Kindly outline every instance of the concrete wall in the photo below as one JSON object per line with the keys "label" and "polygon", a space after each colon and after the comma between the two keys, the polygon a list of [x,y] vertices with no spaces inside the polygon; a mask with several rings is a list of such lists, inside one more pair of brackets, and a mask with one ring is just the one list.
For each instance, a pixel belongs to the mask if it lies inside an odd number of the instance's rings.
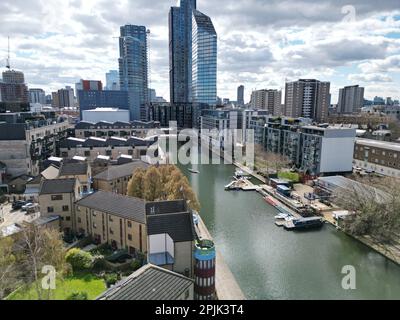
{"label": "concrete wall", "polygon": [[29,173],[30,162],[30,158],[28,154],[28,144],[24,141],[0,141],[0,161],[7,165],[7,173],[13,176],[16,176]]}
{"label": "concrete wall", "polygon": [[176,242],[175,245],[175,258],[174,256],[175,262],[173,267],[173,271],[182,274],[184,274],[186,269],[189,269],[189,273],[188,277],[193,277],[194,271],[194,259],[193,257],[194,243],[190,241],[188,242]]}

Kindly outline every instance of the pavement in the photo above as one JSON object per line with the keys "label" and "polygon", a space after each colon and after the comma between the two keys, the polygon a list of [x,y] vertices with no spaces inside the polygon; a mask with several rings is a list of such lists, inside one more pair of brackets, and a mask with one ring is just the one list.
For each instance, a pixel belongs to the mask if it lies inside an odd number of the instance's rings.
{"label": "pavement", "polygon": [[12,205],[10,204],[2,204],[4,205],[0,205],[0,218],[1,216],[4,220],[4,221],[0,223],[0,229],[16,224],[20,224],[24,222],[30,222],[38,218],[41,215],[38,213],[29,215],[25,215],[27,214],[21,210],[12,211]]}

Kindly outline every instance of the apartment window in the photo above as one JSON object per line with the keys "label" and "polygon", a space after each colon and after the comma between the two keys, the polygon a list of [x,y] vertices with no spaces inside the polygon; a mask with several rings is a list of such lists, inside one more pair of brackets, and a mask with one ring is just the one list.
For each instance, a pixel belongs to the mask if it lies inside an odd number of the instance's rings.
{"label": "apartment window", "polygon": [[110,234],[113,235],[114,233],[114,232],[110,227]]}
{"label": "apartment window", "polygon": [[48,207],[47,210],[48,213],[54,213],[54,207]]}
{"label": "apartment window", "polygon": [[113,222],[112,216],[109,216],[109,221],[112,222]]}
{"label": "apartment window", "polygon": [[82,223],[82,222],[81,218],[78,218],[78,223]]}
{"label": "apartment window", "polygon": [[112,151],[110,150],[106,150],[106,154],[107,156],[111,156],[112,155]]}
{"label": "apartment window", "polygon": [[90,151],[85,151],[84,153],[85,157],[90,157]]}
{"label": "apartment window", "polygon": [[64,206],[63,205],[62,210],[65,212],[69,211],[69,206]]}
{"label": "apartment window", "polygon": [[131,234],[128,234],[128,240],[131,241],[133,240],[131,239],[133,239]]}
{"label": "apartment window", "polygon": [[66,221],[71,221],[71,217],[66,217]]}
{"label": "apartment window", "polygon": [[61,195],[52,195],[51,198],[52,201],[59,201],[63,200],[63,196]]}
{"label": "apartment window", "polygon": [[128,226],[128,228],[132,228],[132,224],[129,220],[127,224]]}

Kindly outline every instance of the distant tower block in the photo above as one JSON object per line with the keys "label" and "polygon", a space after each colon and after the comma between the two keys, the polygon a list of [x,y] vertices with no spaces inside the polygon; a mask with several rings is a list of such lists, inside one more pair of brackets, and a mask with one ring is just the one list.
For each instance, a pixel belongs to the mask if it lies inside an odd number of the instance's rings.
{"label": "distant tower block", "polygon": [[215,247],[213,242],[208,240],[203,240],[196,243],[195,248],[195,272],[194,270],[195,278],[195,300],[216,300],[215,286],[216,264],[216,252]]}

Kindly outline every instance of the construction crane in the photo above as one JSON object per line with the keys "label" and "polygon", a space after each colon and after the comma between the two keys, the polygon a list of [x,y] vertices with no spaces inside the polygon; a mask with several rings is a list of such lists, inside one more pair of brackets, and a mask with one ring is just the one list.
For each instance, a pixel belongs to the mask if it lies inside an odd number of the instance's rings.
{"label": "construction crane", "polygon": [[6,68],[10,70],[11,69],[10,60],[10,38],[8,35],[8,49],[7,53],[8,51],[6,62]]}

